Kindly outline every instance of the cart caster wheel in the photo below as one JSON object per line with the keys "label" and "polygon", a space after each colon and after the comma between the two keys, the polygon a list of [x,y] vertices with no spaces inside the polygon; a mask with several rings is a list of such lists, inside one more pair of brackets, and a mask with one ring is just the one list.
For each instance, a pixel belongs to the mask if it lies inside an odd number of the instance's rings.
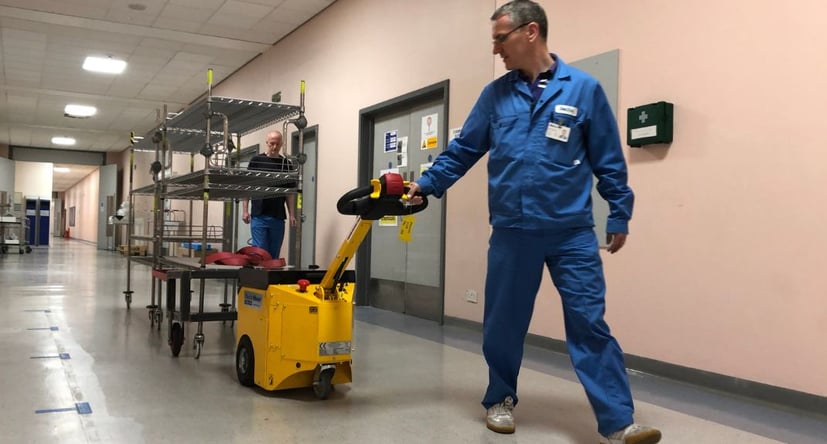
{"label": "cart caster wheel", "polygon": [[128,292],[124,294],[125,302],[128,310],[129,308],[130,310],[132,299],[131,292]]}
{"label": "cart caster wheel", "polygon": [[205,339],[204,333],[197,333],[194,338],[193,348],[195,360],[199,358],[202,350]]}
{"label": "cart caster wheel", "polygon": [[255,360],[253,348],[250,340],[247,336],[243,336],[239,342],[236,354],[236,369],[238,381],[241,385],[250,387],[254,385],[254,376]]}
{"label": "cart caster wheel", "polygon": [[170,330],[170,334],[169,343],[173,357],[178,357],[180,353],[184,340],[184,335],[183,326],[179,323],[172,323]]}
{"label": "cart caster wheel", "polygon": [[157,328],[160,332],[161,327],[161,323],[163,319],[163,314],[162,310],[159,309],[154,312],[154,321],[157,326]]}
{"label": "cart caster wheel", "polygon": [[161,312],[160,308],[156,305],[150,304],[152,305],[146,305],[148,318],[150,321],[151,329],[157,321],[158,323],[158,328],[160,328],[160,319],[158,316]]}
{"label": "cart caster wheel", "polygon": [[29,248],[28,245],[25,249],[26,254],[27,253],[31,253],[32,250],[30,246]]}
{"label": "cart caster wheel", "polygon": [[22,254],[20,255],[24,254],[24,249],[20,248],[22,249],[19,249],[19,254]]}
{"label": "cart caster wheel", "polygon": [[332,390],[333,386],[331,382],[335,369],[336,368],[327,368],[320,371],[318,369],[318,378],[314,378],[313,387],[314,393],[318,399],[323,400],[327,398]]}

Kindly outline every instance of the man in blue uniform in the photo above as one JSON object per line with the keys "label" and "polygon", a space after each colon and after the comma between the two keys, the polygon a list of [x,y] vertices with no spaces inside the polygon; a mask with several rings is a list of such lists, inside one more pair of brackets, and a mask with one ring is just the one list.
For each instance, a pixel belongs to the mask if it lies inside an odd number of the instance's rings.
{"label": "man in blue uniform", "polygon": [[[268,251],[272,258],[279,258],[285,231],[285,220],[289,218],[291,225],[296,226],[296,220],[293,214],[294,200],[293,194],[263,199],[252,199],[251,210],[246,199],[242,201],[242,220],[250,225],[253,245]],[[280,154],[283,138],[281,132],[273,131],[267,134],[265,153],[254,156],[248,164],[248,169],[279,172],[287,172],[295,169],[288,159]]]}
{"label": "man in blue uniform", "polygon": [[523,348],[544,266],[548,269],[562,300],[567,343],[571,361],[596,415],[601,442],[611,444],[653,444],[660,441],[660,431],[633,423],[634,408],[621,349],[604,320],[605,284],[592,215],[591,192],[593,175],[597,177],[597,189],[610,206],[607,228],[610,253],[615,253],[625,244],[635,196],[627,184],[627,169],[614,116],[600,84],[587,74],[565,64],[561,59],[547,50],[547,17],[541,6],[532,1],[516,0],[499,7],[492,16],[493,53],[500,56],[509,72],[485,87],[458,135],[419,180],[410,185],[409,197],[416,203],[415,192],[439,197],[484,155],[488,154],[490,234],[483,328],[483,352],[489,368],[489,384],[481,404],[487,409],[486,426],[497,433],[514,433],[513,407],[517,405],[517,380],[523,353]]}

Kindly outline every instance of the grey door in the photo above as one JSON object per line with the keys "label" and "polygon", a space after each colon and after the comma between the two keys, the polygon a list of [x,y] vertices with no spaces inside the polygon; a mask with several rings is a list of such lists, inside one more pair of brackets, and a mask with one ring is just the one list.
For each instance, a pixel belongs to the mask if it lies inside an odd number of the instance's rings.
{"label": "grey door", "polygon": [[[300,251],[296,251],[295,241],[288,253],[288,262],[296,265],[303,269],[307,269],[312,265],[318,265],[315,258],[316,210],[317,180],[317,165],[318,125],[303,129],[303,142],[306,161],[302,167],[302,194],[296,198],[297,212],[297,219],[301,224],[301,232],[298,234],[296,227],[290,227],[290,239],[295,239],[300,234]],[[298,132],[293,132],[291,140],[291,153],[295,156],[298,152]],[[294,259],[300,253],[300,264]]]}
{"label": "grey door", "polygon": [[[401,239],[400,230],[404,221],[403,217],[389,217],[373,223],[367,247],[357,257],[368,255],[368,265],[357,268],[357,274],[367,274],[367,279],[357,280],[357,297],[360,293],[359,283],[367,286],[366,303],[376,307],[441,322],[443,315],[444,277],[444,215],[445,199],[430,199],[428,209],[409,217],[414,218],[411,240],[407,242]],[[377,106],[370,115],[369,138],[362,137],[362,150],[369,150],[362,158],[367,159],[367,166],[362,168],[365,177],[360,177],[360,184],[389,171],[399,172],[407,180],[415,180],[427,166],[445,147],[447,135],[447,81],[434,87]]]}
{"label": "grey door", "polygon": [[[234,211],[233,213],[235,220],[233,224],[236,228],[236,250],[242,248],[251,244],[251,233],[249,224],[243,222],[242,217],[242,204],[240,199],[236,199],[233,203]],[[240,150],[238,164],[232,166],[242,169],[247,169],[249,162],[255,155],[259,153],[260,147],[258,143],[250,146],[245,147]],[[225,227],[231,226],[225,222]],[[233,159],[236,158],[234,154]]]}
{"label": "grey door", "polygon": [[113,226],[109,225],[108,220],[109,216],[114,214],[115,208],[114,209],[115,197],[117,194],[117,165],[112,164],[99,167],[99,182],[97,248],[100,249],[109,250],[114,249],[113,238]]}
{"label": "grey door", "polygon": [[[301,212],[304,216],[301,232],[301,268],[306,268],[315,263],[316,204],[317,164],[317,149],[318,125],[305,128],[303,137],[304,149],[307,159],[303,167],[302,175],[303,191],[301,199],[297,198],[297,206],[301,202]],[[289,240],[286,236],[281,254],[285,255],[289,264],[298,266],[295,260],[298,254],[296,242],[297,233],[295,227],[288,227]],[[239,208],[237,212],[237,244],[239,248],[249,245],[251,241],[250,226],[242,221],[242,216],[239,203]],[[246,169],[250,161],[260,150],[260,146],[257,144],[241,149],[239,168]],[[291,135],[290,151],[283,153],[295,156],[298,152],[298,133],[294,131]],[[301,216],[297,216],[298,221]]]}
{"label": "grey door", "polygon": [[[598,80],[605,92],[610,105],[617,120],[619,50],[614,50],[573,62],[572,65],[590,74]],[[592,191],[593,214],[595,225],[595,229],[600,247],[606,247],[606,228],[609,211],[608,203],[600,196],[596,189],[596,179]]]}

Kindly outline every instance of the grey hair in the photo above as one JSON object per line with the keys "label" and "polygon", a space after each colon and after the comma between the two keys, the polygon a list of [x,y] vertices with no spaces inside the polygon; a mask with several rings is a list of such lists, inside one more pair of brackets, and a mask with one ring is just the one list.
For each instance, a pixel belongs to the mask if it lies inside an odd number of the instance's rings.
{"label": "grey hair", "polygon": [[501,6],[495,10],[490,19],[493,21],[498,19],[503,16],[509,16],[514,25],[520,25],[532,22],[538,23],[540,34],[543,40],[547,40],[548,26],[547,17],[543,8],[536,2],[529,0],[513,0]]}

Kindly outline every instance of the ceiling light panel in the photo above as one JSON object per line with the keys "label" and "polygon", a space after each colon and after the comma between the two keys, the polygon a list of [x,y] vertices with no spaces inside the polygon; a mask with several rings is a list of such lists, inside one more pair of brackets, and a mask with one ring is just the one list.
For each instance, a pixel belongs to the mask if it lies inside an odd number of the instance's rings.
{"label": "ceiling light panel", "polygon": [[64,113],[70,117],[85,118],[90,117],[95,115],[97,111],[96,107],[92,106],[73,104],[67,104],[64,109]]}
{"label": "ceiling light panel", "polygon": [[83,64],[83,69],[89,71],[110,74],[119,74],[123,72],[127,65],[125,61],[112,58],[89,56],[87,56]]}
{"label": "ceiling light panel", "polygon": [[68,137],[58,136],[56,136],[51,138],[51,142],[54,144],[59,145],[70,146],[75,144],[76,142],[74,138]]}

